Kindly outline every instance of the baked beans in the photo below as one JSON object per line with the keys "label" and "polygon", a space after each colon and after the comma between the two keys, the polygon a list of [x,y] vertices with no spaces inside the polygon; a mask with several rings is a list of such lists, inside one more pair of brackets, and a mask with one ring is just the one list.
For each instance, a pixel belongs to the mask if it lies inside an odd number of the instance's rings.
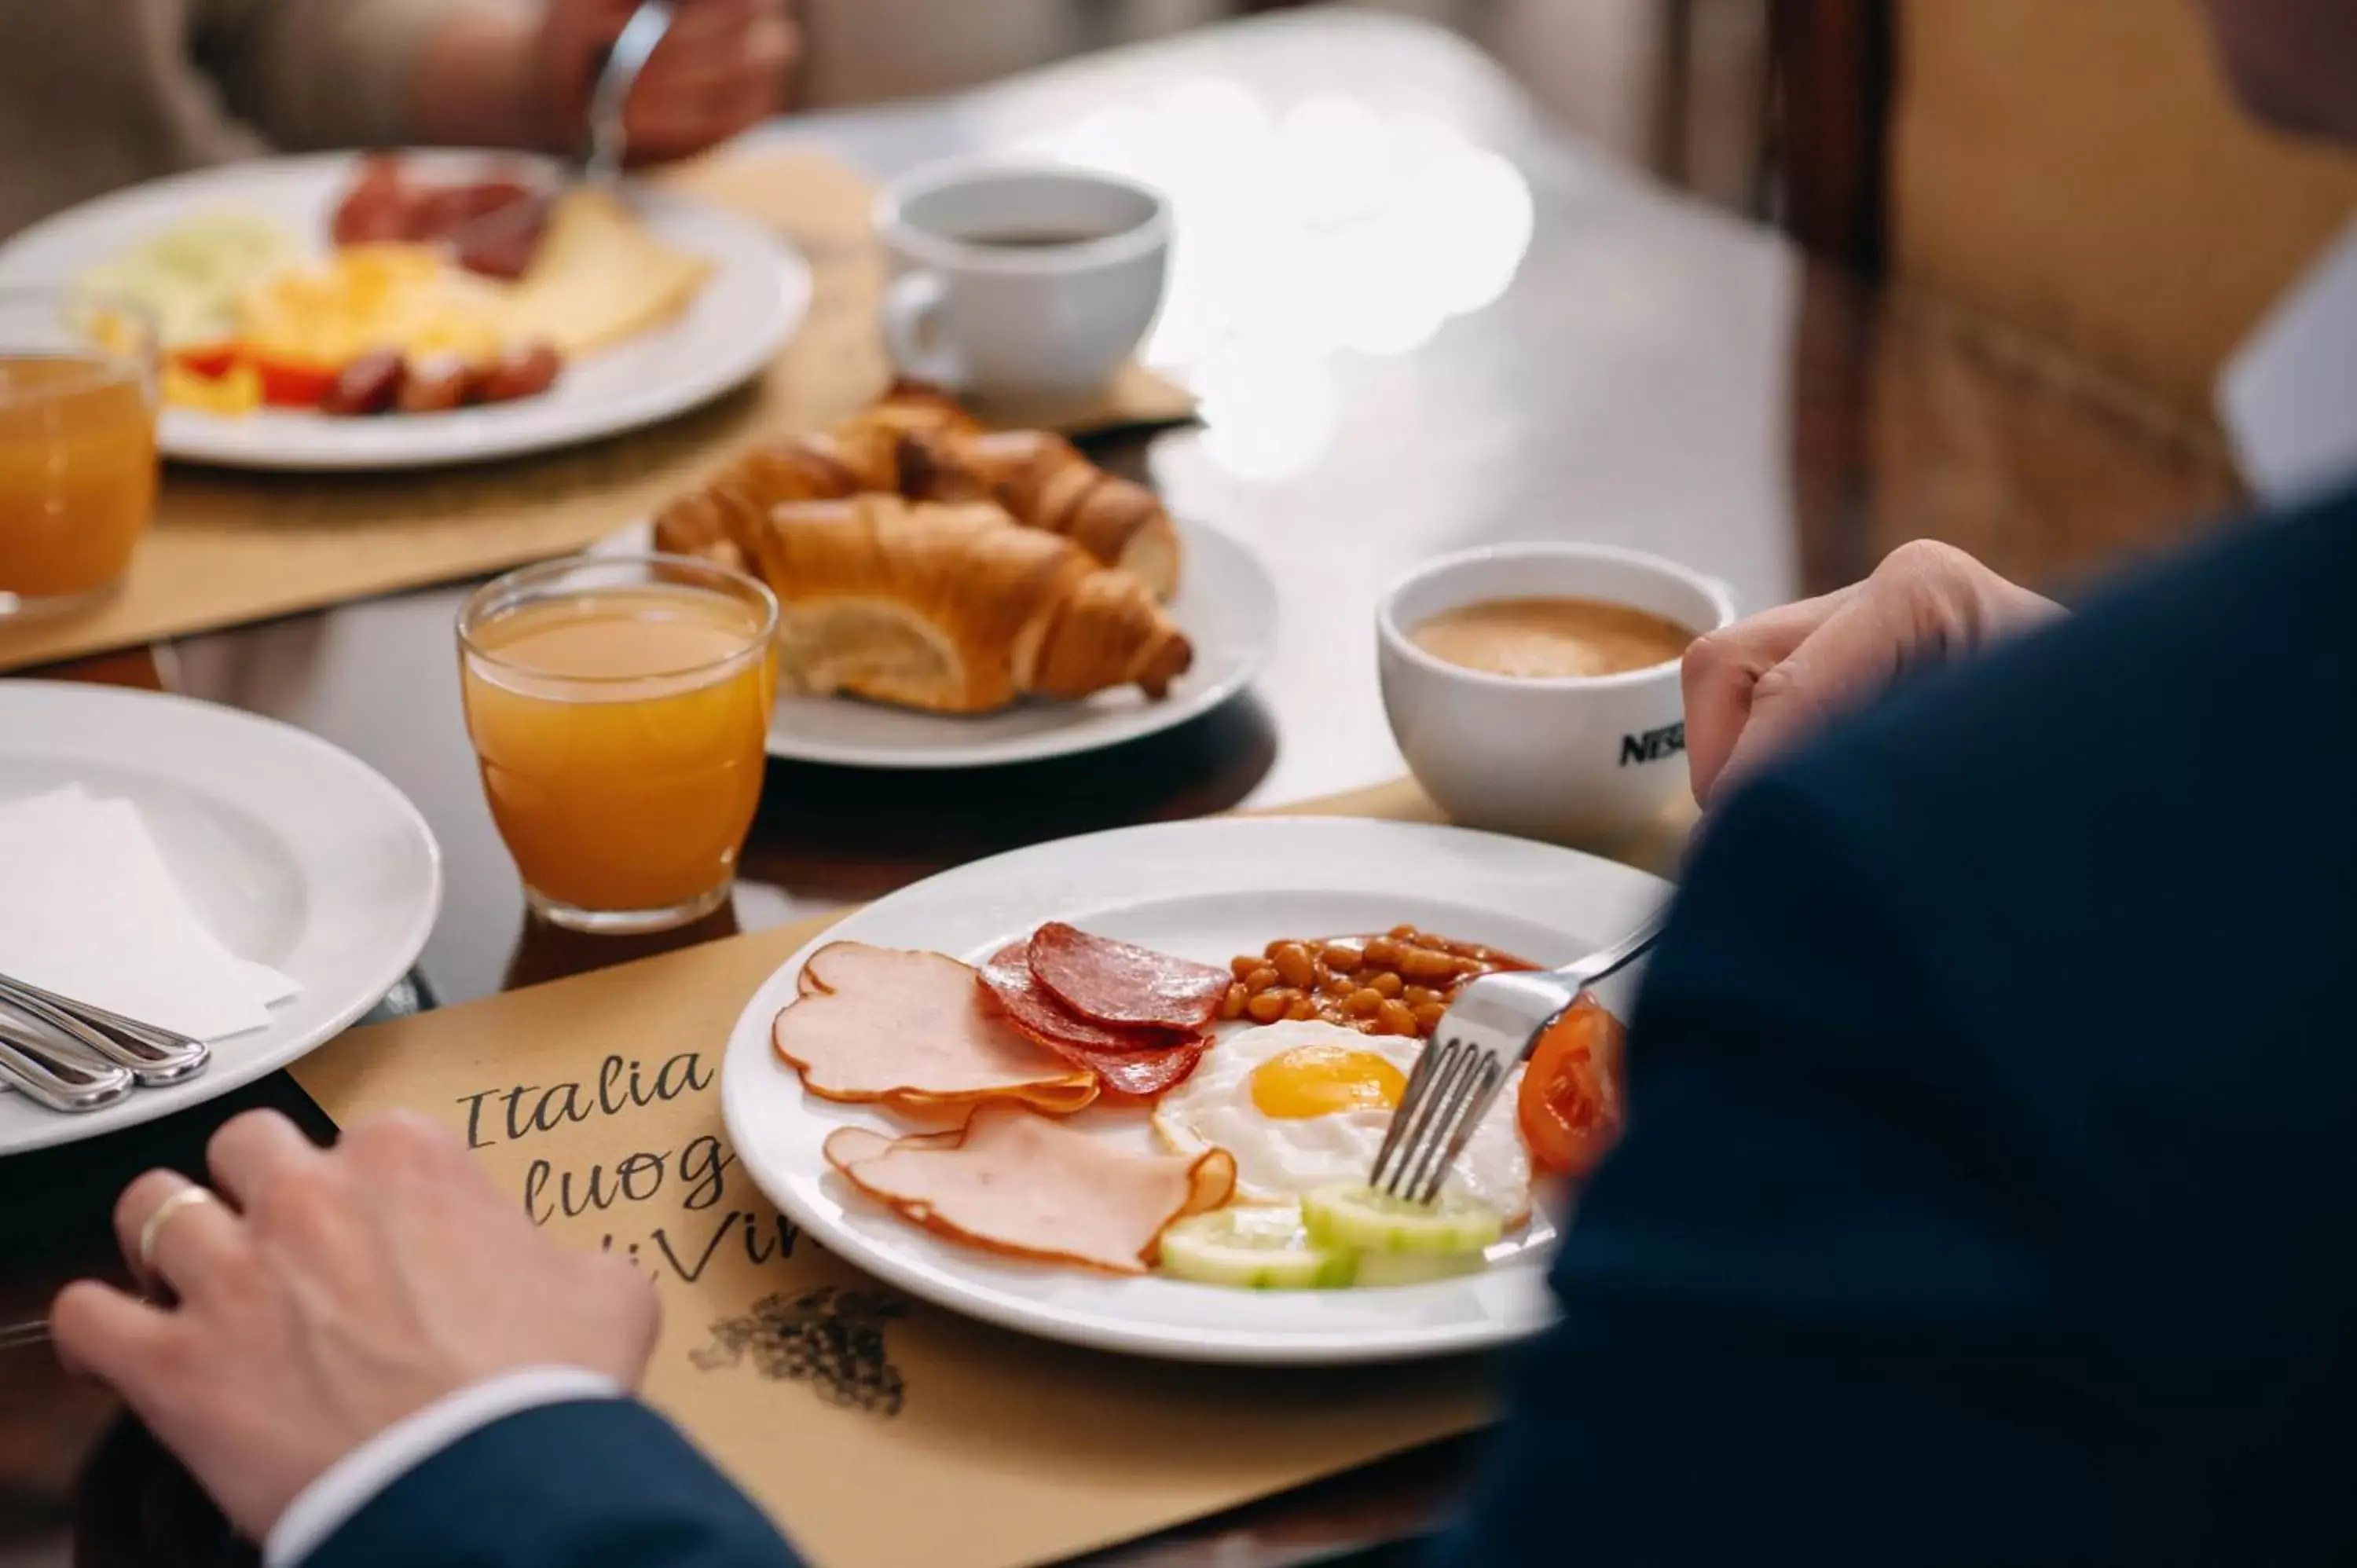
{"label": "baked beans", "polygon": [[1240,955],[1231,961],[1232,980],[1220,1014],[1225,1019],[1262,1023],[1318,1019],[1372,1034],[1429,1038],[1457,988],[1482,973],[1536,967],[1518,957],[1401,925],[1381,935],[1275,940],[1259,953]]}

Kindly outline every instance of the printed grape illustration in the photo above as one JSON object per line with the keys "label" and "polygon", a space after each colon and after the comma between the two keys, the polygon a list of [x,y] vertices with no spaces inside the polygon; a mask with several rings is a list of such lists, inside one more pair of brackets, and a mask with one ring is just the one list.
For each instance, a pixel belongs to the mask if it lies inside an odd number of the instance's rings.
{"label": "printed grape illustration", "polygon": [[906,1391],[901,1373],[889,1360],[886,1326],[907,1313],[906,1302],[885,1293],[827,1285],[793,1294],[773,1294],[756,1302],[746,1316],[717,1320],[711,1326],[712,1343],[690,1355],[695,1365],[706,1370],[739,1365],[749,1359],[756,1371],[767,1379],[805,1383],[827,1403],[890,1418],[901,1411]]}

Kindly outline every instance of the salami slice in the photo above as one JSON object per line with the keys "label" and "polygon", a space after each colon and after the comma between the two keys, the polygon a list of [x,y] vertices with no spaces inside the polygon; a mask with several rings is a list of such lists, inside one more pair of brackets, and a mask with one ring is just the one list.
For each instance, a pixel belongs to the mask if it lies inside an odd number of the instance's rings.
{"label": "salami slice", "polygon": [[1066,1060],[1094,1072],[1107,1090],[1140,1097],[1158,1094],[1191,1074],[1208,1041],[1205,1036],[1166,1028],[1110,1026],[1081,1016],[1067,1008],[1039,983],[1028,962],[1027,943],[1007,945],[976,971],[980,983],[1019,1033]]}
{"label": "salami slice", "polygon": [[1028,941],[1028,957],[1032,973],[1054,998],[1085,1019],[1114,1027],[1147,1026],[1197,1032],[1209,1028],[1232,982],[1229,971],[1178,959],[1128,943],[1092,935],[1061,921],[1040,926]]}
{"label": "salami slice", "polygon": [[1101,1085],[1108,1091],[1142,1098],[1156,1097],[1191,1075],[1210,1042],[1207,1036],[1168,1036],[1171,1044],[1130,1050],[1104,1050],[1073,1045],[1036,1032],[1010,1016],[1009,1021],[1018,1033],[1073,1065],[1093,1072]]}

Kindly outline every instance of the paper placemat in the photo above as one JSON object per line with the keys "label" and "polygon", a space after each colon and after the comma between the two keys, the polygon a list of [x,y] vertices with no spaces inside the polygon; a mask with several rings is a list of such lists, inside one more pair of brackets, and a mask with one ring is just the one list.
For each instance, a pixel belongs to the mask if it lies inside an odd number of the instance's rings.
{"label": "paper placemat", "polygon": [[[833,918],[749,934],[350,1033],[296,1065],[296,1079],[337,1122],[404,1105],[468,1132],[491,1174],[565,1244],[627,1251],[659,1283],[665,1322],[646,1392],[758,1498],[818,1568],[1004,1568],[1049,1562],[1162,1530],[1480,1425],[1489,1414],[1489,1363],[1464,1359],[1380,1369],[1220,1369],[1108,1356],[997,1330],[905,1298],[801,1240],[736,1165],[720,1122],[718,1062],[735,1019],[754,989]],[[1296,811],[1438,821],[1429,800],[1406,782],[1304,805]]]}
{"label": "paper placemat", "polygon": [[[815,274],[810,317],[761,381],[674,422],[561,454],[435,472],[338,476],[253,474],[168,467],[153,525],[121,590],[103,605],[71,617],[0,628],[0,671],[488,573],[578,549],[646,516],[748,442],[769,433],[828,424],[872,400],[890,380],[875,318],[885,267],[868,228],[871,187],[845,166],[810,151],[785,148],[720,156],[670,171],[663,182],[775,226],[802,249]],[[1133,364],[1088,405],[981,411],[1008,425],[1044,421],[1069,431],[1180,420],[1192,413],[1192,400],[1175,385]]]}

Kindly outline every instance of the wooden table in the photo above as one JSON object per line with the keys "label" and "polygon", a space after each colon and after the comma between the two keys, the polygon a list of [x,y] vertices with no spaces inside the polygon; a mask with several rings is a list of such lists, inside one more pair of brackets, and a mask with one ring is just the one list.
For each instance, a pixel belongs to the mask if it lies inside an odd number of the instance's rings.
{"label": "wooden table", "polygon": [[[966,773],[888,775],[773,763],[735,904],[692,929],[641,940],[585,940],[531,924],[481,800],[458,714],[449,632],[458,587],[382,599],[47,672],[157,685],[287,719],[342,745],[386,773],[422,807],[447,855],[447,902],[403,1007],[460,1000],[870,897],[991,851],[1092,828],[1297,800],[1377,782],[1401,771],[1374,689],[1371,608],[1383,582],[1426,554],[1501,539],[1582,538],[1653,549],[1723,576],[1752,607],[1849,582],[1905,538],[1947,537],[2018,578],[2054,586],[2177,537],[2236,495],[2220,444],[2040,350],[1924,300],[1871,293],[1804,261],[1779,237],[1666,193],[1548,128],[1499,69],[1445,32],[1397,18],[1313,10],[1082,60],[955,100],[790,123],[765,134],[811,140],[880,177],[948,153],[1029,145],[1116,157],[1169,187],[1179,204],[1179,271],[1156,352],[1203,392],[1201,427],[1096,444],[1105,461],[1153,478],[1179,512],[1225,527],[1264,553],[1283,585],[1277,655],[1257,691],[1178,730],[1089,757]],[[0,1353],[0,1565],[245,1562],[184,1477],[99,1392],[70,1383],[39,1346]],[[125,1179],[153,1163],[197,1164],[208,1131],[234,1108],[269,1102],[317,1118],[284,1075],[198,1111],[93,1144],[0,1162],[0,1325],[33,1317],[62,1280],[109,1264],[104,1209]],[[1338,1480],[1097,1560],[1126,1568],[1275,1567],[1397,1539],[1439,1513],[1463,1475],[1469,1444]],[[1481,149],[1472,199],[1459,181],[1403,203],[1377,252],[1336,250],[1354,209],[1436,145]],[[1370,276],[1341,275],[1333,257],[1384,257]]]}

